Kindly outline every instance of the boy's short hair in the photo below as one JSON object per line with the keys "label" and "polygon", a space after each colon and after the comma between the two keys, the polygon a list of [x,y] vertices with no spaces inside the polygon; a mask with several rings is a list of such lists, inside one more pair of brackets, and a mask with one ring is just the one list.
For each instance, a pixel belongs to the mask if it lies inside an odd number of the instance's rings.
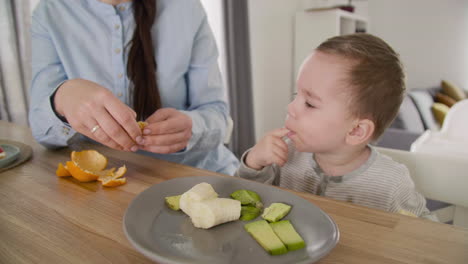
{"label": "boy's short hair", "polygon": [[369,34],[361,33],[347,35],[332,37],[318,46],[316,50],[327,54],[336,55],[350,60],[352,65],[346,80],[353,88],[350,98],[351,114],[356,117],[361,118],[367,118],[373,121],[375,125],[375,129],[371,139],[376,140],[391,123],[397,115],[405,93],[405,84],[403,68],[398,55],[388,44],[378,37]]}

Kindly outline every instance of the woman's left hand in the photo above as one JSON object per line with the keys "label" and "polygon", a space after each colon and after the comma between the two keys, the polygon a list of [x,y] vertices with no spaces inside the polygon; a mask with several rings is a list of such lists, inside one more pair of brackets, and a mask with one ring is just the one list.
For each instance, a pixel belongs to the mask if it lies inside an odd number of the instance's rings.
{"label": "woman's left hand", "polygon": [[143,143],[140,147],[140,149],[155,153],[165,154],[177,152],[185,148],[192,136],[192,119],[187,115],[173,108],[161,108],[152,114],[146,121],[148,124],[143,131]]}

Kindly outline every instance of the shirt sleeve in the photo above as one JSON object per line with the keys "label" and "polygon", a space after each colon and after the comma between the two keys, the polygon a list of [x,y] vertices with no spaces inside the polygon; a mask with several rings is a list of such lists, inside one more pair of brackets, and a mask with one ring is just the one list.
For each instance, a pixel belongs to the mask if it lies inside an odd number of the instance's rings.
{"label": "shirt sleeve", "polygon": [[238,169],[234,175],[237,177],[243,178],[273,185],[277,185],[276,183],[279,176],[280,171],[277,166],[273,165],[265,167],[261,170],[256,170],[251,168],[246,165],[245,160],[246,157],[250,151],[250,148],[242,155],[241,159],[241,163]]}
{"label": "shirt sleeve", "polygon": [[228,108],[224,93],[225,93],[220,72],[217,63],[218,54],[215,40],[210,28],[202,6],[198,1],[194,1],[196,7],[194,11],[199,14],[202,18],[196,31],[192,49],[192,53],[186,78],[188,89],[188,108],[183,112],[192,118],[192,137],[185,151],[195,148],[202,151],[211,150],[222,144],[227,126]]}
{"label": "shirt sleeve", "polygon": [[426,200],[424,196],[418,192],[415,188],[414,183],[410,177],[409,172],[407,168],[403,166],[404,168],[404,174],[400,185],[395,191],[391,207],[391,211],[407,215],[413,215],[417,217],[422,217],[434,221],[438,221],[437,217],[428,210],[426,206]]}
{"label": "shirt sleeve", "polygon": [[54,111],[51,99],[57,89],[67,78],[66,74],[55,47],[44,18],[46,16],[45,11],[46,5],[45,1],[41,1],[34,12],[32,18],[31,36],[32,42],[32,78],[30,90],[31,94],[31,98],[29,116],[29,121],[34,138],[43,145],[49,148],[56,148],[66,146],[68,141],[76,132],[66,123],[61,121]]}

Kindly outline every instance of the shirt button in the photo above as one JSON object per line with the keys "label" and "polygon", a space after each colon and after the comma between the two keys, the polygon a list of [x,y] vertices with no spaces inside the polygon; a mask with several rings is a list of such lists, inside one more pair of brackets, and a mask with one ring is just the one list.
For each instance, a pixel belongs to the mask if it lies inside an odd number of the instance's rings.
{"label": "shirt button", "polygon": [[118,93],[117,94],[118,97],[122,97],[123,94],[120,92]]}
{"label": "shirt button", "polygon": [[114,26],[115,30],[118,30],[120,27],[121,26],[117,24]]}
{"label": "shirt button", "polygon": [[118,78],[122,78],[123,76],[123,74],[121,73],[117,75]]}
{"label": "shirt button", "polygon": [[115,51],[116,54],[118,54],[122,51],[121,50],[120,48],[116,48]]}
{"label": "shirt button", "polygon": [[120,6],[119,9],[121,11],[125,11],[125,7],[124,6]]}

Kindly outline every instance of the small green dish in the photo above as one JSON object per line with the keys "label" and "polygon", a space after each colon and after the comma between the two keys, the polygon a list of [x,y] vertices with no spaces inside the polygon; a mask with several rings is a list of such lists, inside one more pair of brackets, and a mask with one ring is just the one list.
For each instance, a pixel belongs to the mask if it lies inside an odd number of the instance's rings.
{"label": "small green dish", "polygon": [[0,160],[0,168],[3,168],[7,166],[13,162],[18,158],[20,153],[20,149],[17,147],[13,145],[7,144],[0,144],[1,147],[4,151],[6,155],[5,158],[1,159]]}

